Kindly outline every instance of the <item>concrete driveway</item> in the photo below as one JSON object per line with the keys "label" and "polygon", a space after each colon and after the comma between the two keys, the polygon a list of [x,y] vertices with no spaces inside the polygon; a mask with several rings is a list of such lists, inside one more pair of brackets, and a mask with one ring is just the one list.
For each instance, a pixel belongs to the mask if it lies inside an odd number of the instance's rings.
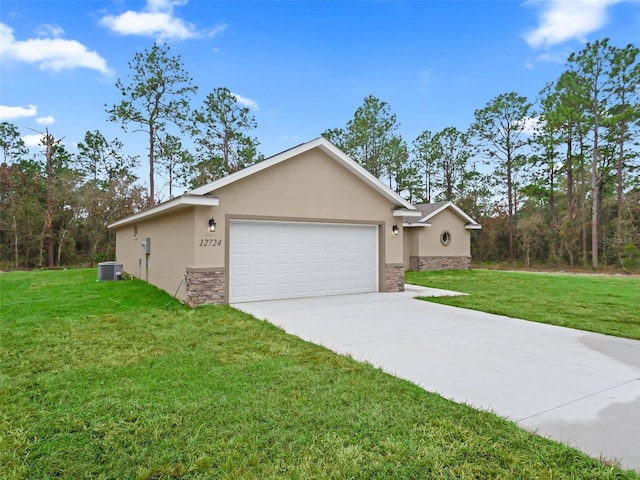
{"label": "concrete driveway", "polygon": [[415,296],[429,293],[429,289],[410,287],[408,291],[400,293],[378,293],[245,303],[232,305],[260,319],[264,319],[301,338],[370,363],[452,400],[492,411],[542,435],[558,440],[586,452],[594,457],[620,461],[623,468],[640,470],[640,342],[520,320],[416,300]]}

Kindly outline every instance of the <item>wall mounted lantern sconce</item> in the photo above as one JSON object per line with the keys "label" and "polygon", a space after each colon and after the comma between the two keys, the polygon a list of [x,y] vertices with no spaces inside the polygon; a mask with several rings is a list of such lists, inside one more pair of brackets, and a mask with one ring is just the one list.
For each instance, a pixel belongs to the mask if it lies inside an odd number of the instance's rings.
{"label": "wall mounted lantern sconce", "polygon": [[392,228],[392,231],[393,235],[397,236],[399,233],[399,226],[396,224],[394,224]]}
{"label": "wall mounted lantern sconce", "polygon": [[213,217],[208,221],[208,231],[212,233],[215,232],[216,228],[216,223]]}

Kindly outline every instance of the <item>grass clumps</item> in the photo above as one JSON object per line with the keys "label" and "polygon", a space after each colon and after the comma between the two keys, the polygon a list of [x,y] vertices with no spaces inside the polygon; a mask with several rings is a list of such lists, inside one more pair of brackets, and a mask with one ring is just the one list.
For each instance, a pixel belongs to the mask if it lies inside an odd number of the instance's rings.
{"label": "grass clumps", "polygon": [[95,283],[95,270],[2,274],[2,329],[0,391],[0,479],[80,478],[133,479],[343,479],[347,478],[390,479],[424,478],[435,479],[521,478],[556,479],[635,479],[636,475],[602,463],[558,443],[535,436],[494,415],[451,402],[367,365],[298,339],[267,323],[225,306],[202,307],[194,310],[169,302],[170,296],[139,280]]}

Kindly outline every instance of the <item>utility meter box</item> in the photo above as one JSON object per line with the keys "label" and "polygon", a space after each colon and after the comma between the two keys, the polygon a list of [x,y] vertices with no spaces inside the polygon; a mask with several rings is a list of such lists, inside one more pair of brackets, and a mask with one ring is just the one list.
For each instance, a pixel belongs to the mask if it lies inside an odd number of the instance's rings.
{"label": "utility meter box", "polygon": [[146,255],[150,255],[150,248],[151,242],[149,237],[148,237],[144,239],[141,244],[142,245],[143,253]]}

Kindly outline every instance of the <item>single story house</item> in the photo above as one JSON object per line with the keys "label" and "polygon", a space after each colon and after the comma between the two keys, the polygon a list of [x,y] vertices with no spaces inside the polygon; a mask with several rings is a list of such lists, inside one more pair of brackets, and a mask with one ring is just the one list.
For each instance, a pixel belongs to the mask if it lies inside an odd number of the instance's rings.
{"label": "single story house", "polygon": [[415,208],[324,138],[318,138],[110,225],[116,232],[116,259],[127,273],[147,281],[170,293],[177,292],[177,297],[191,306],[208,303],[229,303],[344,293],[403,291],[404,285],[402,225],[404,217],[421,214]]}
{"label": "single story house", "polygon": [[[433,224],[429,228],[424,212],[395,193],[326,139],[318,138],[271,157],[261,162],[110,225],[116,232],[116,260],[128,274],[145,280],[172,294],[190,306],[211,303],[231,303],[347,293],[403,291],[404,287],[404,271],[407,265],[405,232],[416,230],[415,256],[425,256],[421,246],[430,239],[421,239],[419,230],[435,231]],[[456,206],[452,212],[439,212],[435,219],[444,221],[452,215],[457,223],[448,228],[455,251],[468,253],[468,248],[458,250],[458,231],[466,232]],[[406,219],[411,219],[420,226],[403,227],[413,224]]]}
{"label": "single story house", "polygon": [[471,268],[471,231],[481,229],[480,225],[452,202],[445,201],[433,203],[415,205],[416,210],[420,212],[420,217],[410,216],[403,218],[404,268],[410,270],[434,270],[467,269]]}

